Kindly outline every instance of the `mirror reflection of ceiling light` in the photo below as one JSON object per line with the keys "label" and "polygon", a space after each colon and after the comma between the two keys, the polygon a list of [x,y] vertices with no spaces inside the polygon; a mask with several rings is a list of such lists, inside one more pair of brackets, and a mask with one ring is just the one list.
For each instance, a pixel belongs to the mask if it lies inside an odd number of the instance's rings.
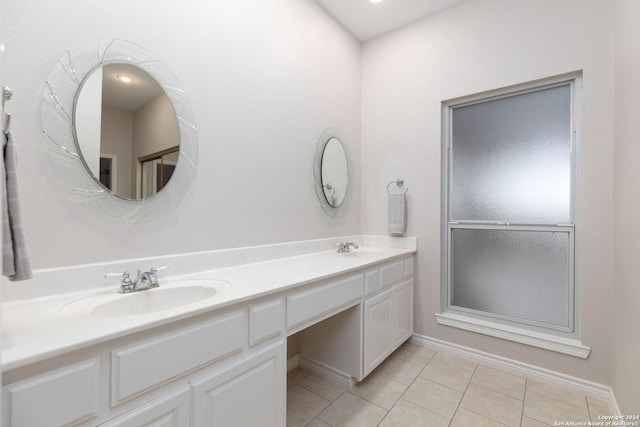
{"label": "mirror reflection of ceiling light", "polygon": [[130,76],[122,74],[119,74],[115,77],[119,80],[124,83],[129,83],[133,82],[134,79]]}

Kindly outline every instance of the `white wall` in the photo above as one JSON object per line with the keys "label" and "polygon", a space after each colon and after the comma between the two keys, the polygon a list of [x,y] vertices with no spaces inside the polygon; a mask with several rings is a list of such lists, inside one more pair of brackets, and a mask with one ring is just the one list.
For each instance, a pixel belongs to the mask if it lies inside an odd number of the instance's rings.
{"label": "white wall", "polygon": [[132,112],[111,107],[103,106],[102,113],[101,150],[103,154],[110,154],[116,156],[116,166],[117,170],[116,177],[116,181],[117,194],[124,197],[135,198],[136,192],[136,180],[135,169],[137,165],[137,161],[133,161],[132,143],[133,123],[133,114]]}
{"label": "white wall", "polygon": [[[45,0],[10,0],[5,3],[7,26],[6,81],[15,91],[13,129],[19,152],[23,218],[34,269],[145,256],[301,240],[360,233],[360,187],[356,179],[348,211],[342,218],[327,218],[316,198],[313,183],[313,162],[317,140],[327,126],[337,126],[348,140],[354,161],[355,176],[360,176],[360,44],[311,0],[270,0],[163,2],[144,0],[128,3],[125,12],[111,2],[66,1],[64,5]],[[195,179],[178,209],[156,220],[139,224],[124,224],[102,217],[63,192],[54,167],[44,152],[40,121],[41,97],[49,71],[66,50],[100,37],[126,39],[149,49],[174,72],[191,101],[198,128],[199,156]]]}
{"label": "white wall", "polygon": [[[609,1],[555,0],[525,1],[486,0],[466,2],[383,37],[364,44],[362,62],[362,225],[364,234],[386,234],[386,184],[400,176],[408,188],[408,235],[418,237],[416,305],[416,332],[609,385],[611,376],[610,309],[613,255],[612,246],[613,135],[612,118],[612,61],[613,7]],[[581,296],[581,322],[583,343],[592,347],[591,355],[585,360],[436,324],[434,313],[441,312],[441,101],[582,69],[584,70],[583,137],[579,160],[581,169],[578,211],[580,224],[577,266]]]}
{"label": "white wall", "polygon": [[640,110],[640,83],[638,79],[640,72],[640,3],[636,0],[616,0],[615,49],[615,227],[614,231],[615,243],[615,268],[613,302],[613,386],[622,414],[640,414],[640,370],[639,366],[640,344],[639,332],[640,274],[638,259],[640,252],[640,222],[637,217],[640,210],[640,194],[638,190],[640,179],[640,144],[638,144],[638,117]]}
{"label": "white wall", "polygon": [[174,110],[168,97],[164,93],[159,95],[144,105],[133,113],[133,155],[136,160],[141,157],[171,148],[176,145],[176,141],[179,141],[179,129]]}

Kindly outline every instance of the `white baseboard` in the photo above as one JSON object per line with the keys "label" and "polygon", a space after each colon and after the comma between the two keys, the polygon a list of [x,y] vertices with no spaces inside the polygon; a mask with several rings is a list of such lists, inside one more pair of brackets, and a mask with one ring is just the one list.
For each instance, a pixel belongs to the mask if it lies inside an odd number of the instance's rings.
{"label": "white baseboard", "polygon": [[350,375],[343,372],[321,362],[309,358],[301,357],[297,355],[293,357],[298,359],[298,363],[300,367],[317,375],[323,377],[350,388],[355,384],[355,380]]}
{"label": "white baseboard", "polygon": [[287,360],[287,372],[289,372],[299,366],[299,356],[297,353],[296,355]]}
{"label": "white baseboard", "polygon": [[418,334],[414,334],[410,340],[412,343],[435,350],[440,350],[458,354],[486,364],[493,365],[497,367],[506,368],[523,374],[528,376],[555,382],[571,387],[576,388],[588,395],[602,399],[607,400],[614,414],[621,415],[620,410],[611,387],[551,370],[493,354],[434,338]]}

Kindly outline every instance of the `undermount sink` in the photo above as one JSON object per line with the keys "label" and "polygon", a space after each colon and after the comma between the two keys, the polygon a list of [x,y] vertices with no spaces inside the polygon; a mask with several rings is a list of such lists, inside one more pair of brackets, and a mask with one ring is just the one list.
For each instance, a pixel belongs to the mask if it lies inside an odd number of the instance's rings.
{"label": "undermount sink", "polygon": [[157,288],[124,294],[114,291],[81,298],[65,305],[60,310],[65,313],[75,315],[81,314],[93,317],[125,317],[153,313],[182,307],[206,301],[215,296],[222,290],[230,286],[227,282],[207,279],[189,279],[191,280],[170,281]]}

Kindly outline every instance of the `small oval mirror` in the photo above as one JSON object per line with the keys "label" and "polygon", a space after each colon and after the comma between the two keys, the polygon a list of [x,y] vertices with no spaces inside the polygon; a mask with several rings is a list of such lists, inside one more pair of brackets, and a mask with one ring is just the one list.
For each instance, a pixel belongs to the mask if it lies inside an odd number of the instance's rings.
{"label": "small oval mirror", "polygon": [[341,142],[334,137],[329,140],[325,146],[322,157],[321,177],[324,194],[327,202],[330,206],[335,208],[339,206],[343,203],[346,193],[348,178],[347,157]]}
{"label": "small oval mirror", "polygon": [[153,196],[169,182],[178,161],[180,138],[177,119],[171,102],[160,85],[146,72],[133,64],[123,63],[110,63],[97,67],[85,77],[77,93],[73,114],[73,126],[76,140],[84,165],[93,178],[120,198],[138,200]]}
{"label": "small oval mirror", "polygon": [[323,209],[327,214],[332,216],[337,215],[345,210],[351,192],[350,171],[351,165],[348,148],[343,137],[336,128],[327,128],[318,140],[314,165],[315,187],[317,197]]}

